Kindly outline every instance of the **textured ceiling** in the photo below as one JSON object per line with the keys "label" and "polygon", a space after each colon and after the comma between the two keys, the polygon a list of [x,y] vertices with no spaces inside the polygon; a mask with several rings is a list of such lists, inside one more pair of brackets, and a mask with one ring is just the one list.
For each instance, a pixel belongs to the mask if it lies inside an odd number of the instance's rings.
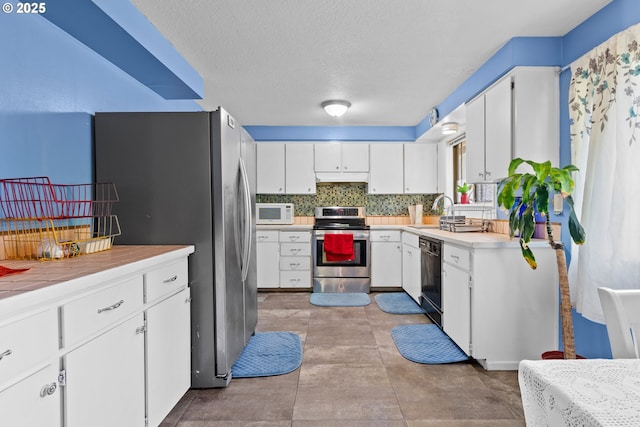
{"label": "textured ceiling", "polygon": [[[607,4],[608,0],[269,0],[130,0],[174,46],[204,79],[205,97],[199,103],[205,109],[214,109],[221,104],[246,125],[367,125],[412,126],[424,119],[432,107],[438,105],[511,38],[518,36],[562,36]],[[335,98],[349,100],[353,106],[342,118],[336,119],[325,114],[319,106],[322,101]]]}

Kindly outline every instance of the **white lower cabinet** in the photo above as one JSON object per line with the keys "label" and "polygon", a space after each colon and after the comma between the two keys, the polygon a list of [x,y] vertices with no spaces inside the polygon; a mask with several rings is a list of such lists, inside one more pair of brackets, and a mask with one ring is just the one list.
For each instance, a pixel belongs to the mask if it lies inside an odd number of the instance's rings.
{"label": "white lower cabinet", "polygon": [[280,284],[279,253],[279,230],[257,230],[256,237],[257,242],[256,246],[257,270],[257,288],[278,288]]}
{"label": "white lower cabinet", "polygon": [[523,260],[519,246],[484,248],[469,248],[445,242],[443,246],[443,274],[442,287],[443,309],[443,329],[466,353],[478,361],[487,370],[515,370],[522,359],[539,359],[543,352],[556,349],[558,344],[558,280],[555,253],[548,245],[533,248],[539,266],[535,271]]}
{"label": "white lower cabinet", "polygon": [[72,351],[64,356],[64,365],[66,373],[65,398],[65,427],[80,427],[145,426],[144,333],[138,329],[144,325],[143,313],[136,316]]}
{"label": "white lower cabinet", "polygon": [[282,231],[281,229],[279,238],[280,242],[280,257],[279,261],[280,277],[280,286],[283,288],[307,288],[311,287],[311,231]]}
{"label": "white lower cabinet", "polygon": [[402,287],[402,253],[401,230],[371,230],[370,234],[371,242],[371,287]]}
{"label": "white lower cabinet", "polygon": [[[187,254],[194,252],[192,246],[169,251],[151,261],[143,259],[139,265],[125,263],[74,281],[57,283],[55,289],[44,298],[34,291],[30,311],[25,313],[10,304],[11,298],[1,301],[14,317],[3,318],[0,310],[0,426],[103,427],[123,426],[132,427],[158,426],[191,385],[190,360],[191,341]],[[25,304],[27,295],[16,304]],[[44,265],[42,275],[48,274]]]}
{"label": "white lower cabinet", "polygon": [[[444,244],[444,251],[442,269],[442,306],[444,315],[443,318],[443,330],[467,355],[471,355],[471,278],[467,268],[459,266],[455,261],[461,259],[458,253],[451,253],[452,246]],[[469,250],[459,249],[459,252],[468,254]]]}
{"label": "white lower cabinet", "polygon": [[307,230],[291,230],[282,229],[278,230],[257,230],[257,266],[258,288],[311,288],[311,232]]}
{"label": "white lower cabinet", "polygon": [[61,393],[59,389],[57,379],[59,370],[57,364],[49,365],[8,388],[0,393],[0,425],[15,427],[61,427]]}
{"label": "white lower cabinet", "polygon": [[146,371],[147,409],[148,425],[153,426],[158,426],[189,388],[191,379],[190,368],[191,364],[190,339],[190,289],[186,288],[178,293],[162,301],[146,310]]}
{"label": "white lower cabinet", "polygon": [[418,235],[406,232],[402,232],[403,251],[402,258],[402,286],[405,291],[416,303],[420,304],[421,284],[421,252],[419,246],[419,239]]}

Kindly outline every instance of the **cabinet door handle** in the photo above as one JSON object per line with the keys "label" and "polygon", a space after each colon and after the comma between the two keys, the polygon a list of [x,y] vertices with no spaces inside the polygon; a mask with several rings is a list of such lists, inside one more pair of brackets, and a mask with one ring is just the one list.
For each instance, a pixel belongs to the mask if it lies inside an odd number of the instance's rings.
{"label": "cabinet door handle", "polygon": [[176,281],[178,276],[176,275],[174,275],[174,276],[170,278],[163,281],[162,283],[170,283]]}
{"label": "cabinet door handle", "polygon": [[55,382],[48,384],[44,385],[40,392],[40,396],[44,398],[44,397],[49,396],[54,394],[57,388],[57,384]]}
{"label": "cabinet door handle", "polygon": [[288,237],[291,239],[289,240],[296,241],[301,237],[299,236],[296,235]]}
{"label": "cabinet door handle", "polygon": [[8,356],[12,354],[12,350],[10,349],[8,349],[1,353],[0,354],[0,361],[6,356]]}
{"label": "cabinet door handle", "polygon": [[293,248],[290,250],[293,255],[299,254],[298,253],[302,250],[298,248],[297,248]]}
{"label": "cabinet door handle", "polygon": [[290,267],[294,268],[293,269],[297,268],[300,264],[301,263],[290,263]]}
{"label": "cabinet door handle", "polygon": [[119,308],[124,302],[124,300],[121,300],[116,303],[110,306],[103,308],[98,309],[98,314],[103,313],[101,312],[110,311]]}

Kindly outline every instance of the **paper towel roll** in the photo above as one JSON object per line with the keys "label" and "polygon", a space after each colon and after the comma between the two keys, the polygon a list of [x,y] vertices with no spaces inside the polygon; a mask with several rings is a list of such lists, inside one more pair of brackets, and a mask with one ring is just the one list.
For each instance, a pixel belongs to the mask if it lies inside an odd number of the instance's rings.
{"label": "paper towel roll", "polygon": [[416,205],[409,205],[408,208],[410,219],[410,224],[414,224],[415,222]]}
{"label": "paper towel roll", "polygon": [[417,204],[415,207],[415,224],[422,224],[423,220],[423,205],[421,204]]}

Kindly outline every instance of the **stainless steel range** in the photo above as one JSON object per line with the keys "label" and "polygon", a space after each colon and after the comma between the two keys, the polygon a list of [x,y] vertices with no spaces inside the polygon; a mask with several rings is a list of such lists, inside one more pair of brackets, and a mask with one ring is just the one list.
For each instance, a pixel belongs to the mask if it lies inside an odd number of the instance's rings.
{"label": "stainless steel range", "polygon": [[370,234],[369,227],[366,223],[365,208],[361,207],[333,207],[319,207],[315,209],[315,223],[313,231],[313,273],[314,279],[313,292],[370,292]]}

